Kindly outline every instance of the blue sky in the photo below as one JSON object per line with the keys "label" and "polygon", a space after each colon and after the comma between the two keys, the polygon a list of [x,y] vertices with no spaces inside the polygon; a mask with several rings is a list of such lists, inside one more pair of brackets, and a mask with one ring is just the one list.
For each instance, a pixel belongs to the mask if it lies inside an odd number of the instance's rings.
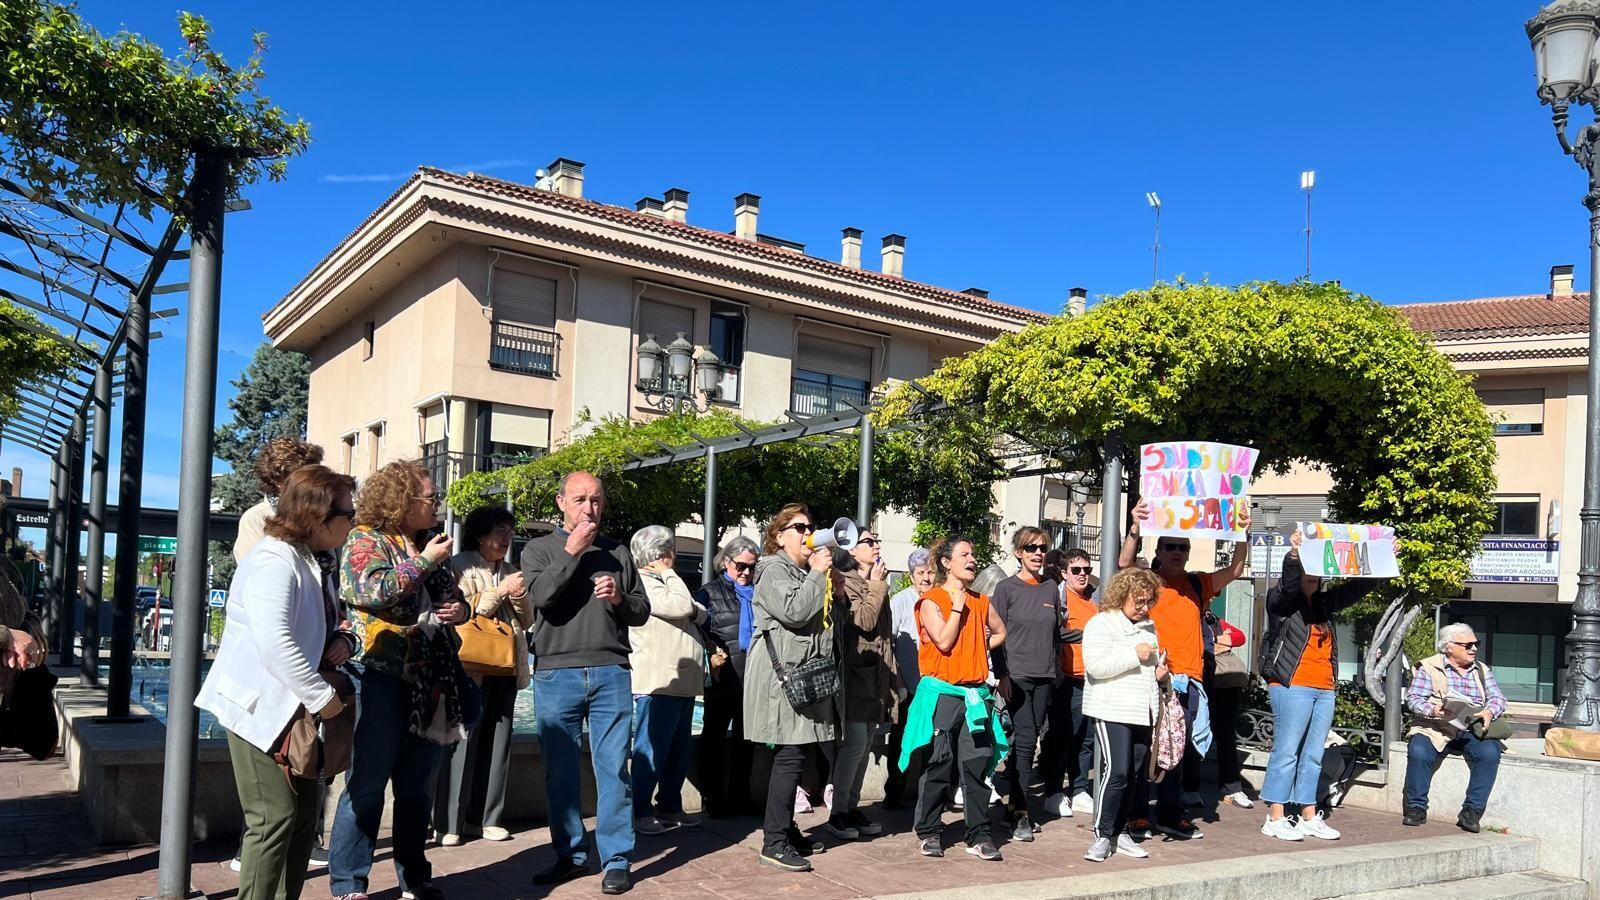
{"label": "blue sky", "polygon": [[[1055,312],[1075,284],[1099,297],[1149,284],[1152,217],[1143,193],[1157,190],[1164,201],[1160,274],[1226,282],[1299,276],[1304,268],[1302,168],[1318,171],[1312,272],[1392,303],[1542,292],[1551,264],[1577,263],[1579,285],[1587,285],[1582,173],[1561,155],[1534,92],[1533,65],[1521,24],[1536,2],[1437,5],[1358,2],[1327,4],[1086,3],[984,7],[967,4],[627,4],[242,2],[194,0],[187,7],[212,19],[225,52],[243,58],[252,28],[269,32],[267,93],[312,124],[314,142],[283,183],[251,189],[252,211],[228,218],[221,377],[234,378],[261,337],[259,316],[419,164],[478,170],[521,181],[558,155],[587,163],[586,195],[623,206],[672,186],[690,190],[690,223],[731,230],[733,196],[747,190],[763,196],[761,228],[836,259],[840,227],[862,227],[870,266],[883,233],[906,234],[906,276],[958,289],[979,285],[1003,301]],[[181,318],[154,347],[145,502],[175,504],[183,341]],[[105,32],[126,26],[177,50],[176,3],[82,0],[81,12]],[[23,465],[28,495],[43,495],[47,471],[39,456],[8,445],[0,451],[0,471]]]}

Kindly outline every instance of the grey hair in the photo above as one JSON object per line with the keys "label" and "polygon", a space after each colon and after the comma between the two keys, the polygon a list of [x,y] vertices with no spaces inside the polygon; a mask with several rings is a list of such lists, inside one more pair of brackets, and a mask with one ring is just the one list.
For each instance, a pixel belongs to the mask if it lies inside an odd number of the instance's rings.
{"label": "grey hair", "polygon": [[666,557],[675,555],[676,541],[673,531],[661,525],[651,525],[638,530],[630,539],[630,550],[636,566],[643,567]]}
{"label": "grey hair", "polygon": [[1436,651],[1444,653],[1447,644],[1457,642],[1459,638],[1469,634],[1474,634],[1472,627],[1465,623],[1457,622],[1446,625],[1440,630],[1436,640]]}
{"label": "grey hair", "polygon": [[927,549],[918,547],[911,552],[908,558],[907,571],[910,572],[920,567],[928,567],[931,565],[930,558],[930,553]]}
{"label": "grey hair", "polygon": [[715,569],[720,570],[726,567],[728,563],[747,552],[752,553],[758,558],[762,555],[760,548],[754,540],[747,536],[739,535],[729,540],[715,556],[713,563]]}

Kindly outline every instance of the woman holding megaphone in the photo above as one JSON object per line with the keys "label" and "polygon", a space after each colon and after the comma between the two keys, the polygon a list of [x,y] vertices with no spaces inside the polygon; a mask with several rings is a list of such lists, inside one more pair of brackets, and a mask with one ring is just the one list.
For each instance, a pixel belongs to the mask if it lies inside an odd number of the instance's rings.
{"label": "woman holding megaphone", "polygon": [[803,872],[813,868],[806,857],[816,846],[801,834],[793,819],[795,796],[809,747],[839,739],[839,685],[829,586],[832,558],[831,541],[812,541],[813,525],[807,506],[790,503],[775,516],[764,534],[764,555],[757,563],[752,609],[753,634],[747,657],[744,698],[747,740],[776,747],[769,781],[760,861],[788,871]]}

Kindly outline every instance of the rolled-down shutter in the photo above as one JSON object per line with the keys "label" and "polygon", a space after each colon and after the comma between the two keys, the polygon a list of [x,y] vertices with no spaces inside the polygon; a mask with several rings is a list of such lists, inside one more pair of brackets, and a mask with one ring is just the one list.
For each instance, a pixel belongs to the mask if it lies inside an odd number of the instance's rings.
{"label": "rolled-down shutter", "polygon": [[445,417],[443,403],[431,406],[422,412],[423,423],[422,434],[422,444],[432,444],[444,440],[445,436]]}
{"label": "rolled-down shutter", "polygon": [[[1292,529],[1295,522],[1319,522],[1328,521],[1334,517],[1334,513],[1327,508],[1327,502],[1324,495],[1291,495],[1274,497],[1283,506],[1277,515],[1280,532],[1285,533]],[[1252,511],[1252,517],[1259,519],[1262,514],[1258,508]],[[1265,498],[1261,496],[1253,496],[1252,501],[1258,504]]]}
{"label": "rolled-down shutter", "polygon": [[550,411],[506,406],[495,404],[491,412],[490,433],[493,442],[531,448],[548,449],[550,440]]}
{"label": "rolled-down shutter", "polygon": [[872,379],[872,349],[867,346],[843,343],[813,335],[803,333],[799,336],[794,364],[796,368],[821,374],[846,377],[870,383]]}
{"label": "rolled-down shutter", "polygon": [[640,301],[637,337],[641,344],[647,336],[653,336],[657,343],[664,348],[676,339],[679,332],[691,343],[695,340],[694,323],[694,310],[658,301],[645,299]]}
{"label": "rolled-down shutter", "polygon": [[1501,390],[1482,390],[1478,392],[1492,419],[1498,425],[1543,425],[1544,390],[1540,389],[1505,389]]}
{"label": "rolled-down shutter", "polygon": [[493,273],[493,307],[496,320],[544,328],[553,328],[556,320],[556,281],[551,279],[528,275],[508,269],[496,268]]}
{"label": "rolled-down shutter", "polygon": [[1068,521],[1071,505],[1071,489],[1068,485],[1052,482],[1047,482],[1044,512],[1044,520],[1062,522]]}

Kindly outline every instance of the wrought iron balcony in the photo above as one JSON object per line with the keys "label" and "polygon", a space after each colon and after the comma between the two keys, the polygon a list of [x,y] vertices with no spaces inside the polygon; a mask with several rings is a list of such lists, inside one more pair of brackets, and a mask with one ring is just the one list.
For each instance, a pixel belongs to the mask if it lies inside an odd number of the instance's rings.
{"label": "wrought iron balcony", "polygon": [[496,320],[492,322],[489,364],[493,369],[547,377],[556,377],[559,354],[560,335],[553,330],[535,327],[513,322]]}
{"label": "wrought iron balcony", "polygon": [[859,388],[824,384],[814,381],[796,378],[792,379],[791,410],[796,416],[805,417],[829,415],[851,411],[850,403],[865,407],[868,401],[867,391]]}

